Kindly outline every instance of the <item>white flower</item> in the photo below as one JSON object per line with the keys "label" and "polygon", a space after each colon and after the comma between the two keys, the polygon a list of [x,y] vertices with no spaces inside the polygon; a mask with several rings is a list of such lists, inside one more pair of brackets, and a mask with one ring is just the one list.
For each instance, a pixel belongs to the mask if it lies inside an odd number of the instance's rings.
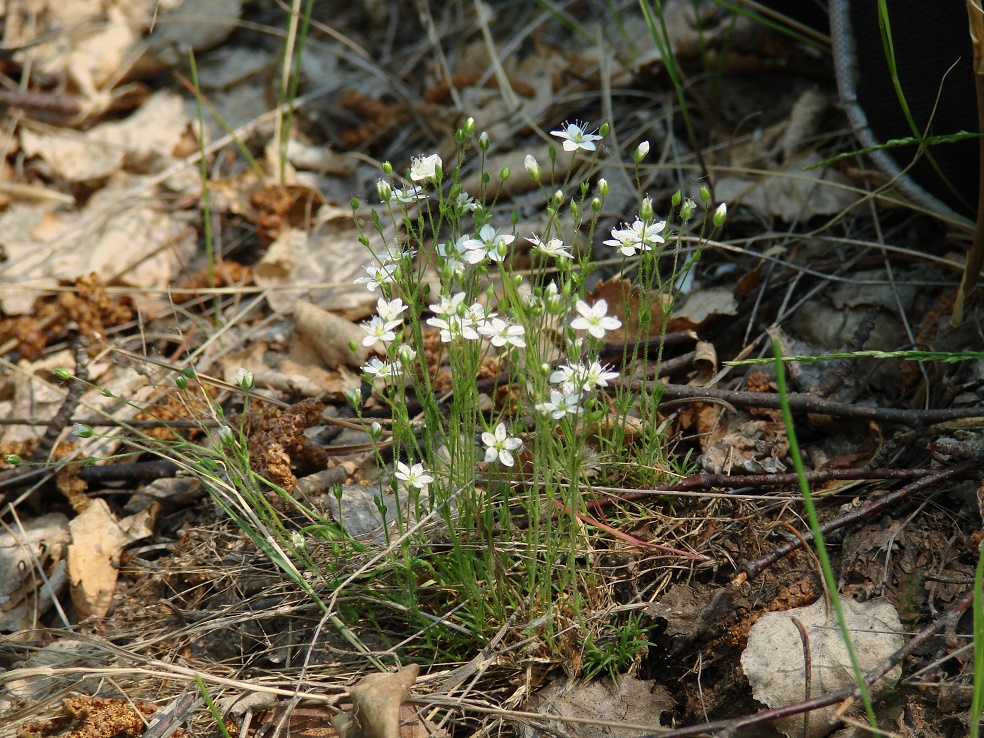
{"label": "white flower", "polygon": [[396,298],[392,301],[388,301],[380,297],[377,301],[377,314],[385,321],[393,321],[402,322],[402,313],[406,310],[406,306],[400,298]]}
{"label": "white flower", "polygon": [[508,343],[520,348],[527,346],[524,339],[525,331],[524,326],[510,324],[499,318],[494,318],[477,328],[479,333],[489,337],[493,346],[500,347]]}
{"label": "white flower", "polygon": [[573,378],[575,377],[578,367],[574,365],[562,365],[549,375],[549,383],[565,385],[571,384]]}
{"label": "white flower", "polygon": [[612,229],[611,233],[612,239],[605,240],[604,244],[618,249],[624,256],[632,256],[636,254],[637,246],[634,231],[623,229]]}
{"label": "white flower", "polygon": [[626,256],[632,256],[638,251],[651,251],[654,245],[665,243],[665,239],[660,235],[666,224],[665,220],[648,224],[638,218],[633,224],[623,224],[623,229],[614,229],[610,232],[613,238],[603,242],[606,244],[617,248]]}
{"label": "white flower", "polygon": [[485,325],[489,321],[496,317],[497,313],[487,306],[483,305],[479,302],[475,302],[464,311],[464,316],[470,324],[476,327],[480,327]]}
{"label": "white flower", "polygon": [[556,258],[561,257],[573,260],[573,256],[566,248],[562,240],[558,238],[551,239],[544,243],[535,234],[526,240],[534,244],[535,249],[547,256]]}
{"label": "white flower", "polygon": [[368,335],[364,338],[362,342],[364,346],[373,346],[380,341],[385,344],[396,339],[394,329],[400,326],[402,322],[401,320],[391,320],[387,321],[378,315],[373,317],[371,321],[367,323],[363,323],[362,327]]}
{"label": "white flower", "polygon": [[556,136],[564,140],[563,147],[565,151],[574,151],[581,149],[588,151],[593,151],[597,148],[594,142],[603,139],[600,135],[587,133],[582,126],[576,123],[567,123],[561,130],[551,131],[551,135]]}
{"label": "white flower", "polygon": [[427,196],[423,189],[418,186],[412,186],[405,189],[394,188],[391,192],[390,197],[387,201],[391,206],[398,204],[411,204],[417,201],[425,200]]}
{"label": "white flower", "polygon": [[614,371],[609,371],[611,365],[602,366],[599,362],[595,361],[588,367],[583,376],[584,384],[589,386],[585,389],[592,387],[607,387],[609,380],[613,380],[619,378],[619,373]]}
{"label": "white flower", "polygon": [[504,260],[508,245],[512,243],[515,237],[511,235],[499,235],[493,227],[487,224],[479,230],[476,238],[468,238],[458,244],[463,252],[463,259],[470,264],[476,264],[487,258],[500,262]]}
{"label": "white flower", "polygon": [[653,245],[665,243],[665,239],[660,234],[665,227],[666,221],[652,222],[647,225],[644,221],[638,219],[628,227],[634,235],[639,245],[640,250],[650,250]]}
{"label": "white flower", "polygon": [[580,404],[581,397],[579,393],[575,392],[564,392],[551,390],[550,401],[536,404],[536,409],[543,414],[549,414],[553,418],[558,420],[568,414],[577,415],[582,411]]}
{"label": "white flower", "polygon": [[467,212],[475,211],[478,207],[477,202],[466,192],[463,191],[458,194],[453,202],[454,209],[460,214]]}
{"label": "white flower", "polygon": [[445,318],[431,318],[426,321],[427,324],[440,329],[440,338],[443,343],[449,343],[453,338],[460,337],[471,340],[476,340],[480,337],[475,330],[473,320],[466,316],[450,315]]}
{"label": "white flower", "polygon": [[364,267],[369,276],[355,279],[355,283],[364,283],[370,291],[374,291],[378,287],[395,282],[395,275],[398,268],[396,264],[385,264],[380,267],[373,265],[368,265]]}
{"label": "white flower", "polygon": [[485,463],[489,463],[497,459],[505,466],[511,467],[515,464],[512,452],[522,447],[522,441],[518,438],[509,436],[504,423],[499,423],[495,429],[494,434],[486,432],[482,433],[482,441],[486,447]]}
{"label": "white flower", "polygon": [[441,157],[437,154],[433,154],[425,157],[413,157],[410,170],[410,177],[414,182],[426,180],[436,183],[440,180],[439,171],[443,163]]}
{"label": "white flower", "polygon": [[449,316],[456,315],[460,312],[463,312],[462,306],[466,295],[462,291],[453,295],[449,298],[443,294],[440,299],[440,303],[436,305],[430,305],[431,311],[436,314]]}
{"label": "white flower", "polygon": [[397,470],[394,475],[400,480],[403,481],[406,486],[415,488],[426,492],[427,486],[435,480],[431,475],[427,474],[422,464],[418,463],[410,466],[402,462],[397,462]]}
{"label": "white flower", "polygon": [[299,531],[294,531],[290,533],[290,538],[292,546],[297,549],[303,548],[305,545],[305,538],[303,534]]}
{"label": "white flower", "polygon": [[394,379],[402,373],[402,366],[399,360],[391,362],[384,362],[374,356],[368,363],[362,367],[363,371],[375,380],[379,380],[388,381]]}
{"label": "white flower", "polygon": [[607,302],[603,298],[591,306],[581,300],[577,301],[575,307],[580,316],[571,322],[571,327],[576,330],[587,330],[594,338],[602,339],[607,331],[614,330],[622,325],[620,320],[614,317],[607,316]]}
{"label": "white flower", "polygon": [[248,391],[254,387],[254,374],[250,371],[244,368],[239,368],[235,374],[235,384],[245,391]]}

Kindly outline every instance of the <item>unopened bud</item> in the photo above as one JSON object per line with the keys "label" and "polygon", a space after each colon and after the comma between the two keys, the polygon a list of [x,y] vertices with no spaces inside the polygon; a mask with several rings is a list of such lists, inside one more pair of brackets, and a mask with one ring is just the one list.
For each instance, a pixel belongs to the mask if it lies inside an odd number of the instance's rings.
{"label": "unopened bud", "polygon": [[72,374],[69,370],[62,368],[57,368],[54,370],[54,374],[61,379],[66,380],[72,378]]}
{"label": "unopened bud", "polygon": [[389,182],[385,180],[378,180],[376,187],[377,193],[381,201],[385,203],[388,203],[392,197],[392,188]]}
{"label": "unopened bud", "polygon": [[235,443],[235,435],[230,427],[226,425],[221,425],[218,430],[218,438],[221,443],[226,446],[233,446]]}
{"label": "unopened bud", "polygon": [[556,190],[552,198],[552,204],[555,208],[559,208],[564,202],[565,198],[563,191],[559,190]]}
{"label": "unopened bud", "polygon": [[653,219],[653,206],[651,198],[647,197],[641,201],[639,215],[640,219],[646,223],[650,223]]}
{"label": "unopened bud", "polygon": [[650,150],[650,144],[648,140],[644,140],[638,144],[634,152],[633,157],[636,164],[641,163],[643,159],[647,156]]}
{"label": "unopened bud", "polygon": [[608,135],[610,131],[610,125],[607,121],[601,124],[599,131],[599,135],[604,136]]}
{"label": "unopened bud", "polygon": [[715,211],[712,220],[714,226],[720,228],[725,222],[727,215],[727,207],[726,203],[721,203]]}
{"label": "unopened bud", "polygon": [[593,197],[590,204],[591,209],[594,214],[598,214],[601,210],[603,206],[603,203],[600,197]]}
{"label": "unopened bud", "polygon": [[534,156],[528,153],[525,158],[525,167],[528,174],[535,182],[539,183],[541,178],[541,169]]}
{"label": "unopened bud", "polygon": [[392,175],[393,169],[392,164],[387,161],[382,163],[381,167],[383,172],[388,176]]}
{"label": "unopened bud", "polygon": [[490,143],[489,137],[487,132],[483,131],[479,137],[479,147],[483,152],[488,150]]}
{"label": "unopened bud", "polygon": [[682,201],[682,194],[680,190],[676,190],[671,197],[671,206],[676,207],[680,205]]}
{"label": "unopened bud", "polygon": [[510,167],[504,167],[500,172],[500,180],[504,182],[510,177],[511,171]]}
{"label": "unopened bud", "polygon": [[710,201],[711,195],[709,188],[705,185],[702,185],[699,191],[699,196],[702,202],[706,204]]}
{"label": "unopened bud", "polygon": [[468,117],[464,123],[462,129],[468,137],[473,136],[476,129],[476,123],[474,117]]}
{"label": "unopened bud", "polygon": [[79,438],[90,438],[93,434],[93,429],[88,425],[81,423],[74,423],[72,433]]}
{"label": "unopened bud", "polygon": [[603,198],[607,197],[610,189],[609,184],[606,179],[602,178],[597,181],[597,190],[599,195]]}

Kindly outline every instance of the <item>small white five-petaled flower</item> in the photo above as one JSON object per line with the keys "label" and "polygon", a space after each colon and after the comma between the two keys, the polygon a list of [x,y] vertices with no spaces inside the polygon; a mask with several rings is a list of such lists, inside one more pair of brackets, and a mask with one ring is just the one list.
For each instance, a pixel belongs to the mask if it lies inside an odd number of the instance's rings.
{"label": "small white five-petaled flower", "polygon": [[378,287],[395,282],[398,266],[395,264],[384,264],[382,267],[370,264],[363,267],[369,276],[355,279],[353,282],[365,284],[370,291],[374,291]]}
{"label": "small white five-petaled flower", "polygon": [[482,441],[486,447],[485,462],[488,463],[498,459],[503,466],[512,467],[515,462],[512,452],[522,447],[522,440],[516,437],[509,436],[504,423],[499,423],[496,427],[494,433],[484,432],[482,436]]}
{"label": "small white five-petaled flower", "polygon": [[575,307],[580,316],[571,321],[571,327],[576,330],[585,330],[594,337],[600,339],[604,338],[607,331],[618,329],[622,324],[619,319],[607,315],[607,301],[601,298],[592,306],[581,300],[577,301]]}
{"label": "small white five-petaled flower", "polygon": [[582,411],[580,405],[581,397],[579,393],[575,391],[563,391],[551,390],[550,395],[550,401],[536,404],[536,409],[541,413],[550,415],[554,419],[559,420],[568,414],[577,415]]}
{"label": "small white five-petaled flower", "polygon": [[363,345],[369,347],[381,342],[385,344],[395,340],[396,336],[394,330],[402,324],[402,320],[386,320],[378,315],[372,318],[370,322],[361,324],[367,335],[362,341]]}
{"label": "small white five-petaled flower", "polygon": [[422,491],[426,491],[428,485],[435,480],[431,475],[427,474],[422,464],[416,463],[411,466],[401,462],[397,462],[397,469],[394,475],[408,487],[412,487]]}
{"label": "small white five-petaled flower", "polygon": [[500,262],[504,260],[507,253],[507,246],[511,244],[515,237],[511,235],[499,235],[496,229],[486,223],[479,231],[476,238],[469,238],[458,243],[463,252],[462,259],[471,264],[477,264],[486,258]]}
{"label": "small white five-petaled flower", "polygon": [[551,134],[563,140],[563,147],[565,151],[574,151],[581,149],[588,151],[596,151],[596,146],[595,142],[604,138],[600,135],[588,133],[584,130],[582,125],[575,123],[566,123],[561,130],[551,131]]}
{"label": "small white five-petaled flower", "polygon": [[519,348],[525,347],[526,343],[523,337],[525,334],[524,326],[511,324],[497,317],[491,319],[479,326],[478,332],[490,338],[492,345],[498,347],[502,347],[508,343]]}
{"label": "small white five-petaled flower", "polygon": [[573,260],[573,256],[567,249],[561,239],[557,238],[552,238],[545,242],[541,241],[538,236],[533,235],[527,240],[534,245],[535,249],[541,253],[547,256],[556,258],[561,257],[568,259]]}

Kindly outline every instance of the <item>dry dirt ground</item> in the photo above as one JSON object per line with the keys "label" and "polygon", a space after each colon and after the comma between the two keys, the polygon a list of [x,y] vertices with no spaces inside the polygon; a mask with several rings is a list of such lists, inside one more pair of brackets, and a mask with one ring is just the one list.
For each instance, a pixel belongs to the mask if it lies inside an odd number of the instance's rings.
{"label": "dry dirt ground", "polygon": [[[981,350],[980,320],[974,305],[960,326],[950,327],[955,287],[970,239],[967,225],[909,205],[862,157],[806,169],[857,146],[838,107],[829,54],[708,4],[665,3],[665,30],[677,62],[665,64],[636,3],[421,0],[413,3],[314,2],[311,20],[291,24],[287,4],[272,0],[19,0],[6,3],[0,57],[4,157],[0,161],[0,459],[15,453],[27,462],[0,470],[0,736],[220,735],[219,724],[202,697],[206,690],[232,735],[777,735],[759,717],[767,700],[747,675],[758,659],[773,682],[795,684],[784,704],[802,702],[804,646],[816,664],[834,627],[791,460],[771,366],[726,366],[725,361],[771,355],[770,336],[779,336],[786,354],[825,354],[844,350]],[[212,403],[234,419],[243,407],[235,371],[253,372],[256,388],[249,415],[248,451],[255,471],[331,520],[361,495],[372,518],[373,460],[344,391],[363,389],[348,343],[377,297],[352,282],[368,261],[359,228],[367,228],[381,161],[405,172],[413,155],[455,160],[453,133],[470,115],[490,137],[487,172],[511,168],[496,205],[527,225],[541,218],[543,195],[523,173],[527,153],[545,163],[549,135],[567,120],[614,127],[594,159],[576,170],[574,181],[606,179],[612,186],[595,243],[581,242],[600,265],[587,286],[596,297],[616,273],[602,240],[638,209],[641,192],[667,213],[673,193],[708,185],[729,219],[706,249],[669,322],[661,421],[673,463],[657,485],[632,489],[631,474],[595,478],[599,491],[585,512],[600,534],[593,550],[559,565],[589,568],[600,577],[595,609],[566,615],[562,601],[491,625],[493,637],[470,637],[452,614],[456,592],[439,589],[421,571],[417,582],[443,635],[421,636],[397,593],[364,566],[386,547],[369,535],[359,547],[322,538],[306,552],[314,563],[349,580],[335,599],[317,577],[305,589],[246,535],[191,469],[172,460],[175,438],[206,444],[216,431]],[[788,365],[802,454],[842,596],[861,605],[853,623],[868,672],[884,665],[875,711],[890,735],[932,737],[966,735],[973,666],[970,599],[982,519],[979,499],[981,363],[868,359]],[[592,680],[579,624],[594,618],[610,639],[593,643],[598,654],[613,656]],[[548,610],[574,619],[568,641],[537,642],[537,618]],[[353,709],[385,723],[353,730],[330,718]],[[378,688],[359,680],[399,661],[404,667]],[[815,677],[807,695],[820,701],[844,685]],[[857,704],[846,707],[844,736],[865,719]],[[632,152],[648,139],[650,154],[637,170]],[[296,509],[272,508],[290,530]],[[72,434],[74,422],[94,425],[97,435]],[[521,247],[511,256],[518,268],[531,264]],[[700,554],[683,558],[649,543]],[[286,44],[300,61],[283,65]]]}

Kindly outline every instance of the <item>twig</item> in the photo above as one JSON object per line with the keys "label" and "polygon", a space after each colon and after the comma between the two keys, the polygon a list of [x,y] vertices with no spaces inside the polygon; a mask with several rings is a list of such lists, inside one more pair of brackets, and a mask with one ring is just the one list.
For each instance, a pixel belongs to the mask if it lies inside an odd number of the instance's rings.
{"label": "twig", "polygon": [[62,404],[57,412],[48,423],[46,430],[30,458],[31,462],[39,462],[47,460],[63,430],[68,426],[86,388],[89,376],[88,371],[87,340],[82,336],[76,336],[72,342],[72,347],[76,366],[75,375],[78,381],[71,381]]}
{"label": "twig", "polygon": [[[920,427],[924,425],[962,418],[984,417],[984,412],[980,408],[920,409],[881,408],[865,406],[849,405],[826,400],[812,393],[788,393],[789,403],[793,410],[837,417],[855,418]],[[738,407],[780,408],[779,394],[724,390],[665,383],[662,390],[662,399],[668,399],[711,397],[726,401]],[[646,386],[639,382],[630,382],[628,386],[632,391],[653,390],[653,386]],[[624,382],[614,381],[608,389],[625,386]]]}
{"label": "twig", "polygon": [[[912,494],[932,486],[948,478],[960,475],[978,466],[977,461],[967,461],[949,468],[940,470],[886,495],[858,509],[840,516],[822,525],[820,530],[825,534],[854,523],[869,519],[886,508],[897,504]],[[813,539],[812,532],[806,531],[801,539],[790,541],[778,547],[768,554],[748,563],[736,577],[732,584],[737,585],[754,578],[771,565]]]}

